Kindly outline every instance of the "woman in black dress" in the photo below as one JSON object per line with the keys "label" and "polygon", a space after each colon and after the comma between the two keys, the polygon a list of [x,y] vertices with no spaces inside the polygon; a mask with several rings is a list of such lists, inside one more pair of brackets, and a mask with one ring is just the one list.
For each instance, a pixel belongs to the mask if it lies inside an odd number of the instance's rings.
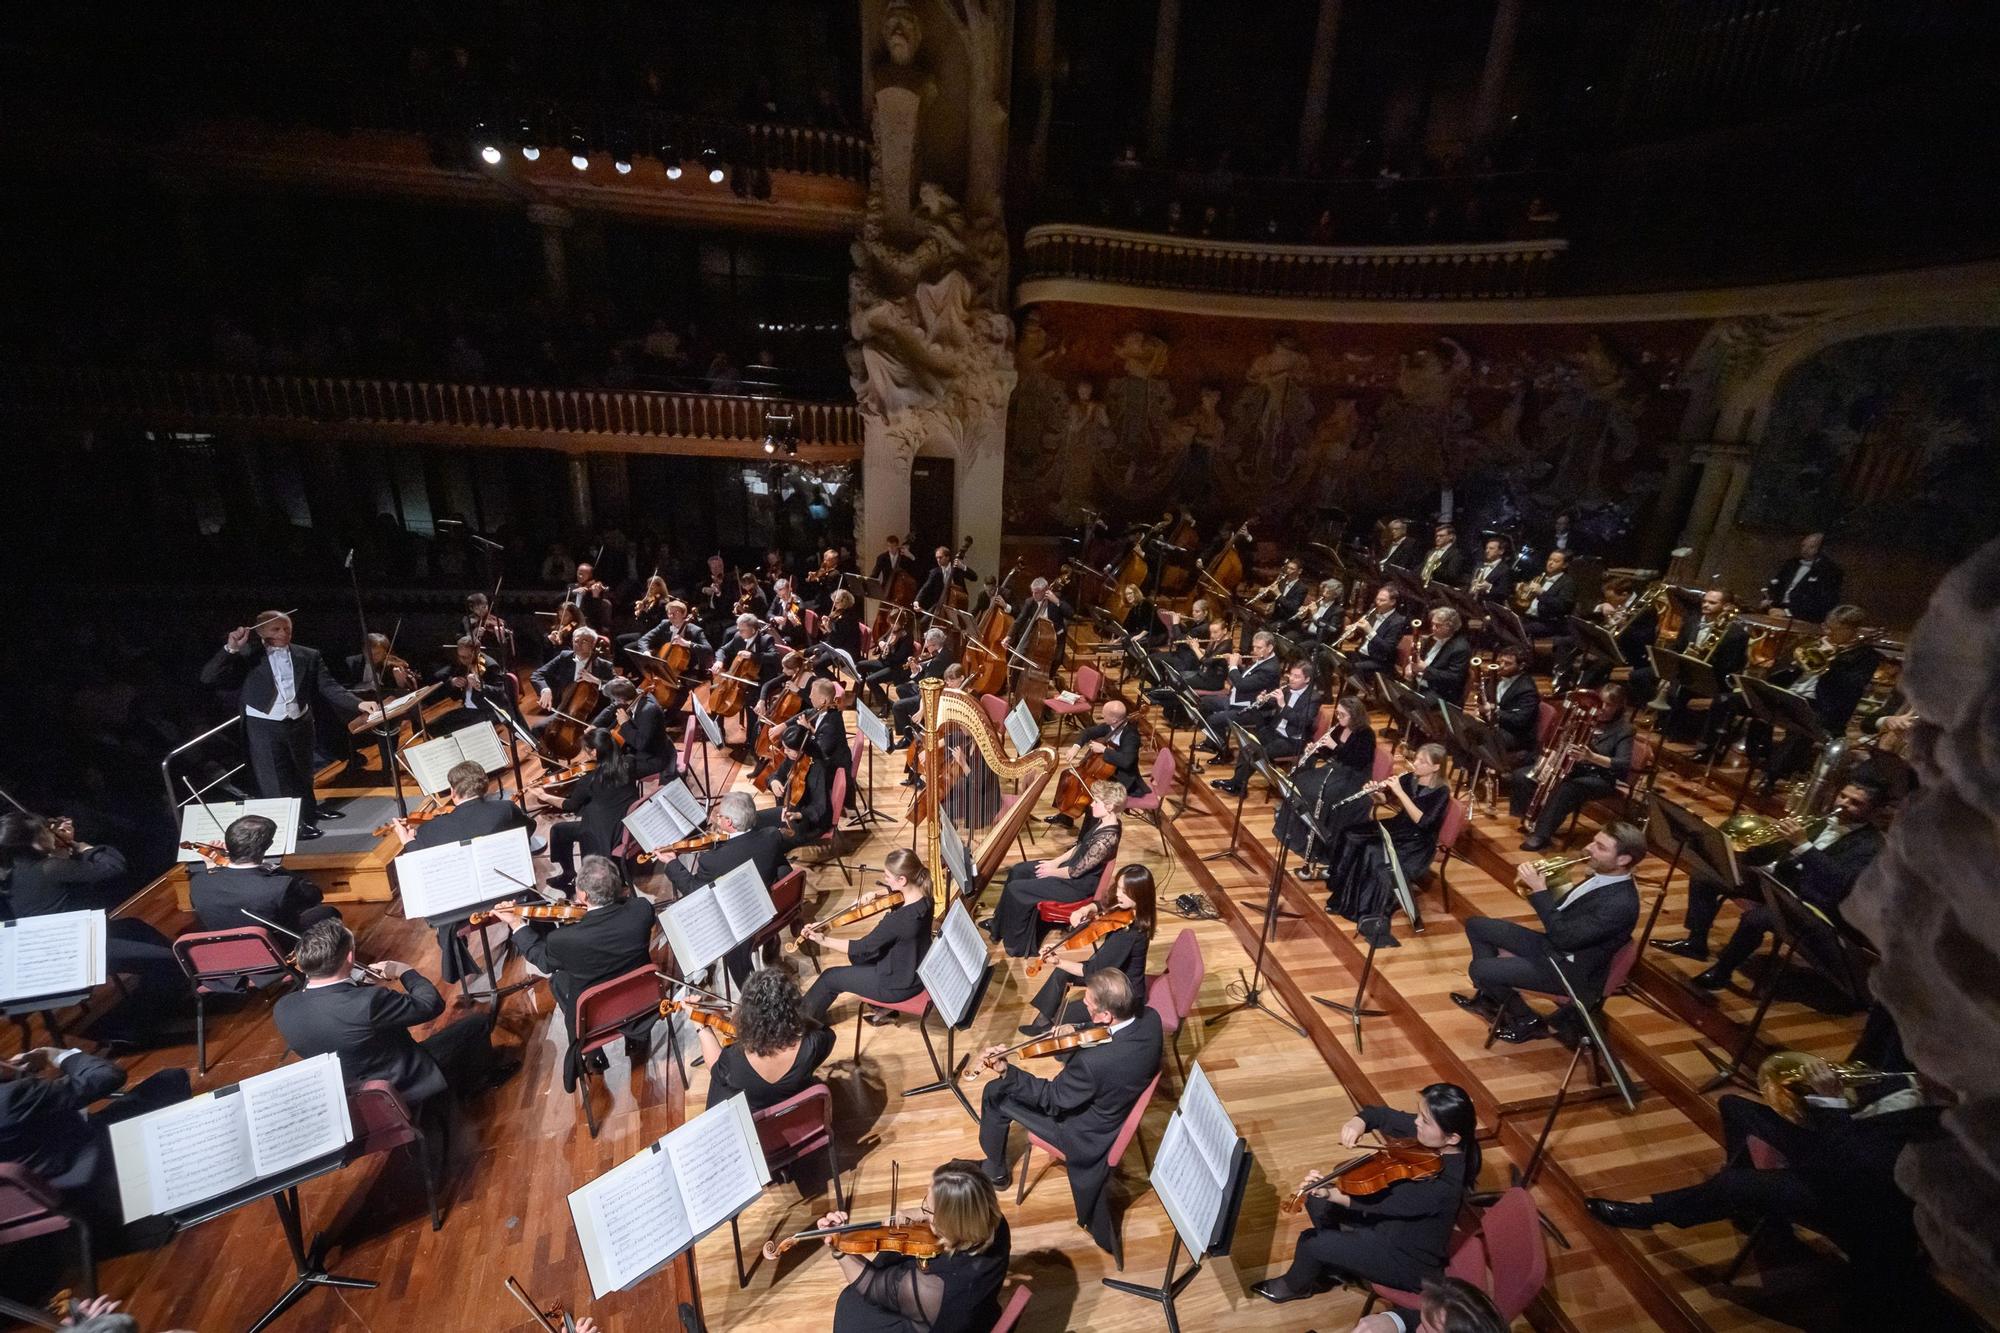
{"label": "woman in black dress", "polygon": [[[930,872],[912,850],[898,847],[884,858],[883,889],[900,895],[901,902],[881,917],[865,937],[851,942],[830,938],[816,925],[808,926],[800,935],[847,957],[850,963],[825,969],[804,996],[803,1013],[815,1022],[821,1020],[837,995],[849,992],[868,1000],[893,1001],[908,1000],[923,988],[916,971],[930,943],[933,912]],[[871,1015],[871,1022],[893,1021],[894,1014]]]}
{"label": "woman in black dress", "polygon": [[[892,1224],[930,1223],[944,1249],[926,1263],[902,1255],[838,1256],[847,1283],[836,1304],[832,1333],[989,1333],[1000,1314],[999,1296],[1010,1257],[1011,1238],[994,1190],[976,1162],[959,1159],[936,1168],[921,1210],[887,1220]],[[818,1219],[821,1228],[847,1225],[849,1214],[834,1211]]]}
{"label": "woman in black dress", "polygon": [[578,854],[610,856],[620,839],[623,818],[639,797],[631,758],[623,751],[612,731],[594,728],[587,732],[585,742],[597,765],[575,781],[556,807],[561,813],[580,815],[577,820],[554,823],[549,830],[550,857],[563,868],[550,881],[550,887],[565,892],[574,884]]}
{"label": "woman in black dress", "polygon": [[[1330,891],[1326,910],[1359,922],[1370,921],[1368,938],[1380,947],[1397,947],[1386,921],[1400,904],[1395,885],[1398,868],[1405,883],[1427,872],[1451,798],[1445,772],[1447,757],[1443,746],[1432,742],[1417,749],[1409,771],[1390,781],[1370,785],[1393,799],[1390,818],[1346,830],[1328,880]],[[1397,864],[1389,864],[1391,847]]]}
{"label": "woman in black dress", "polygon": [[634,647],[666,619],[666,604],[672,599],[666,580],[658,573],[648,578],[644,595],[634,604],[633,615],[628,631],[615,636],[616,647],[621,650]]}
{"label": "woman in black dress", "polygon": [[[1306,1205],[1312,1224],[1297,1240],[1294,1261],[1287,1273],[1253,1284],[1253,1292],[1276,1303],[1302,1299],[1343,1280],[1364,1285],[1373,1281],[1411,1292],[1444,1273],[1451,1236],[1466,1190],[1478,1180],[1480,1157],[1476,1139],[1476,1114],[1468,1094],[1455,1084],[1439,1083],[1423,1088],[1415,1115],[1385,1107],[1364,1107],[1341,1127],[1339,1141],[1344,1148],[1356,1148],[1365,1132],[1412,1139],[1441,1153],[1443,1171],[1433,1179],[1400,1181],[1377,1195],[1356,1199],[1329,1185],[1307,1194]],[[1309,1171],[1300,1188],[1327,1173]]]}
{"label": "woman in black dress", "polygon": [[[1101,938],[1088,955],[1080,951],[1059,951],[1055,940],[1042,950],[1042,958],[1054,971],[1035,998],[1036,1021],[1019,1029],[1026,1036],[1041,1036],[1053,1026],[1071,987],[1093,972],[1109,969],[1125,972],[1135,994],[1145,994],[1147,953],[1156,928],[1156,885],[1151,871],[1141,864],[1123,865],[1105,891],[1070,915],[1069,929],[1078,930],[1105,911],[1123,909],[1133,912],[1133,922]],[[1088,1022],[1080,1013],[1062,1021]]]}
{"label": "woman in black dress", "polygon": [[[1292,779],[1299,792],[1298,804],[1280,803],[1274,817],[1274,835],[1304,860],[1323,866],[1331,863],[1341,832],[1368,817],[1369,805],[1353,799],[1372,775],[1377,744],[1361,698],[1350,694],[1336,701],[1333,726],[1304,750],[1293,769]],[[1302,808],[1324,837],[1317,838],[1298,812]]]}
{"label": "woman in black dress", "polygon": [[983,924],[993,939],[1003,944],[1009,957],[1025,957],[1035,952],[1046,925],[1040,920],[1036,904],[1042,901],[1080,903],[1094,895],[1103,867],[1116,856],[1122,832],[1120,819],[1128,794],[1123,786],[1110,780],[1090,784],[1091,807],[1072,849],[1057,858],[1022,862],[1010,868],[995,915]]}
{"label": "woman in black dress", "polygon": [[820,624],[820,644],[845,652],[852,659],[858,659],[862,652],[861,627],[853,595],[844,588],[838,588],[831,594],[829,612]]}
{"label": "woman in black dress", "polygon": [[725,1047],[708,1026],[696,1027],[703,1058],[711,1071],[707,1105],[713,1106],[738,1093],[745,1095],[752,1113],[776,1105],[820,1082],[815,1073],[836,1044],[832,1031],[804,1017],[803,998],[790,972],[781,966],[755,971],[744,983],[733,1016],[736,1040]]}

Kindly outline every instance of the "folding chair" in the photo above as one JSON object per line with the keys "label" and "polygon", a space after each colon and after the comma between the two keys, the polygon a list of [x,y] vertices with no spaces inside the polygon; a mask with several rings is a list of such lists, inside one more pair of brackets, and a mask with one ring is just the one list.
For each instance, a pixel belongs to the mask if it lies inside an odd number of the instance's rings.
{"label": "folding chair", "polygon": [[196,1003],[198,1074],[206,1073],[205,998],[211,994],[247,995],[251,988],[283,983],[298,976],[263,926],[245,926],[216,931],[186,932],[172,942],[172,952],[192,985]]}
{"label": "folding chair", "polygon": [[591,1070],[586,1057],[623,1038],[623,1027],[642,1016],[656,1013],[664,991],[659,974],[651,963],[590,987],[577,997],[572,1042],[580,1068],[576,1090],[584,1106],[591,1138],[597,1137],[599,1126],[590,1097]]}
{"label": "folding chair", "polygon": [[[1137,1140],[1143,1162],[1150,1173],[1150,1157],[1140,1131],[1144,1116],[1158,1088],[1161,1075],[1156,1074],[1128,1114],[1106,1159],[1110,1171],[1115,1173],[1127,1148]],[[1067,1166],[1066,1160],[1060,1149],[1030,1131],[1027,1135],[1028,1145],[1021,1162],[1021,1179],[1017,1194],[1017,1206],[1023,1202],[1031,1184],[1027,1168],[1034,1149],[1039,1146],[1051,1160],[1050,1165]],[[1119,1271],[1123,1269],[1122,1238],[1114,1233],[1114,1259]]]}
{"label": "folding chair", "polygon": [[[832,1192],[837,1212],[846,1209],[840,1182],[840,1167],[833,1134],[833,1109],[831,1091],[824,1083],[816,1083],[784,1101],[752,1114],[767,1168],[775,1175],[816,1152],[826,1152]],[[739,1288],[747,1286],[750,1274],[744,1267],[737,1216],[732,1213],[730,1220]]]}
{"label": "folding chair", "polygon": [[[443,1216],[439,1201],[437,1172],[440,1162],[434,1161],[426,1134],[391,1083],[385,1080],[372,1078],[348,1090],[348,1105],[354,1136],[350,1144],[348,1162],[405,1146],[413,1147],[423,1178],[432,1231],[441,1230]],[[449,1114],[441,1118],[448,1131]],[[438,1158],[448,1155],[441,1151]]]}

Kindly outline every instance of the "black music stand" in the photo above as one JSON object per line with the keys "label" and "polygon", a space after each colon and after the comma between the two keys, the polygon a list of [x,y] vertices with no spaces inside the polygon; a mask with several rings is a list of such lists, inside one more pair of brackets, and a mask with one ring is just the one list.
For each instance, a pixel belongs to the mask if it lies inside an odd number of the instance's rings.
{"label": "black music stand", "polygon": [[941,1062],[922,1015],[918,1020],[919,1031],[937,1079],[903,1090],[902,1097],[908,1098],[943,1090],[949,1090],[976,1125],[979,1121],[979,1114],[967,1097],[960,1082],[964,1067],[974,1058],[970,1052],[962,1060],[955,1055],[955,1037],[959,1031],[967,1030],[979,1011],[995,969],[989,961],[976,984],[963,1016],[958,1023],[948,1022],[933,1001],[929,1011],[936,1012],[945,1026],[947,1036],[944,1056]]}
{"label": "black music stand", "polygon": [[1231,1164],[1226,1196],[1216,1223],[1216,1233],[1206,1250],[1194,1255],[1194,1265],[1178,1275],[1174,1271],[1184,1247],[1178,1228],[1170,1223],[1172,1239],[1160,1286],[1154,1287],[1121,1279],[1105,1278],[1101,1280],[1108,1289],[1156,1301],[1161,1307],[1169,1333],[1179,1333],[1180,1327],[1174,1302],[1200,1271],[1208,1256],[1226,1256],[1230,1253],[1250,1173],[1251,1160],[1245,1140],[1239,1135]]}
{"label": "black music stand", "polygon": [[376,701],[381,710],[380,717],[371,721],[364,713],[347,724],[351,734],[369,731],[375,736],[385,773],[392,784],[399,817],[407,819],[409,812],[403,789],[403,775],[396,761],[402,719],[414,715],[414,726],[421,727],[423,704],[443,686],[443,682],[433,682],[392,701]]}
{"label": "black music stand", "polygon": [[1400,598],[1405,602],[1418,607],[1427,606],[1429,599],[1424,582],[1414,573],[1399,566],[1387,566],[1382,571],[1385,580],[1395,588]]}
{"label": "black music stand", "polygon": [[1673,851],[1660,887],[1665,892],[1684,855],[1691,860],[1688,871],[1690,880],[1700,871],[1724,885],[1725,895],[1734,896],[1742,887],[1742,876],[1733,851],[1723,833],[1694,810],[1656,792],[1651,795],[1651,811],[1647,824],[1649,832],[1665,829],[1656,836],[1672,843]]}
{"label": "black music stand", "polygon": [[[481,957],[481,966],[488,988],[486,992],[467,992],[461,977],[460,985],[462,998],[475,1001],[493,1000],[496,1014],[506,998],[515,993],[531,989],[543,979],[530,972],[523,980],[501,987],[488,933],[483,927],[478,933]],[[522,889],[539,896],[540,890],[535,884],[518,885],[488,899],[448,912],[422,918],[434,929],[456,928],[477,913],[491,910],[494,905],[511,898],[518,899]]]}
{"label": "black music stand", "polygon": [[1495,642],[1516,648],[1524,654],[1532,654],[1533,640],[1518,613],[1511,607],[1488,599],[1484,604],[1487,609],[1487,622],[1493,627]]}
{"label": "black music stand", "polygon": [[1177,817],[1185,813],[1191,801],[1191,785],[1195,764],[1194,754],[1197,737],[1205,737],[1218,748],[1226,745],[1226,731],[1218,732],[1199,706],[1193,691],[1186,688],[1178,679],[1172,688],[1175,698],[1193,721],[1188,741],[1187,758],[1182,767],[1180,801],[1179,809],[1174,812]]}
{"label": "black music stand", "polygon": [[1814,746],[1824,746],[1829,737],[1814,711],[1811,700],[1790,690],[1761,679],[1745,675],[1737,677],[1738,693],[1745,705],[1747,716],[1743,724],[1746,728],[1753,721],[1761,721],[1772,731],[1773,741],[1762,760],[1747,756],[1744,778],[1730,810],[1732,816],[1739,812],[1747,798],[1753,775],[1760,765],[1768,768],[1778,751],[1774,733],[1782,727],[1789,735],[1805,736]]}
{"label": "black music stand", "polygon": [[1467,794],[1468,807],[1477,802],[1481,779],[1489,774],[1493,776],[1497,802],[1498,788],[1510,770],[1510,754],[1506,734],[1498,727],[1446,702],[1442,707],[1445,720],[1453,729],[1458,747],[1472,762]]}
{"label": "black music stand", "polygon": [[[1387,917],[1371,916],[1358,922],[1368,942],[1368,949],[1355,994],[1351,1003],[1344,1003],[1317,996],[1312,997],[1316,1003],[1349,1016],[1354,1044],[1357,1054],[1363,1051],[1362,1028],[1362,1017],[1385,1017],[1387,1012],[1364,1007],[1365,998],[1374,970],[1379,938],[1388,932]],[[1380,929],[1369,929],[1369,921],[1381,921]]]}
{"label": "black music stand", "polygon": [[[1670,710],[1676,687],[1684,697],[1716,699],[1724,690],[1717,672],[1704,660],[1655,645],[1649,646],[1648,653],[1659,682],[1651,708]],[[1703,777],[1713,770],[1715,760],[1711,761]],[[1717,737],[1716,753],[1721,753],[1721,738]]]}
{"label": "black music stand", "polygon": [[[1222,851],[1205,855],[1201,858],[1204,862],[1231,860],[1247,871],[1250,867],[1240,846],[1243,810],[1247,799],[1248,781],[1237,791],[1229,842]],[[1234,732],[1244,755],[1254,767],[1266,771],[1267,751],[1253,733],[1234,719],[1227,719],[1224,724],[1226,732]]]}
{"label": "black music stand", "polygon": [[1571,638],[1582,655],[1611,669],[1630,666],[1615,639],[1604,625],[1572,615],[1568,623]]}
{"label": "black music stand", "polygon": [[[1239,1011],[1254,1010],[1262,1012],[1296,1035],[1305,1036],[1304,1029],[1266,1004],[1263,999],[1262,972],[1270,940],[1275,933],[1279,899],[1290,850],[1289,846],[1281,842],[1273,862],[1262,926],[1250,976],[1246,979],[1239,968],[1239,977],[1244,989],[1244,998],[1226,1009],[1207,1018],[1204,1025],[1212,1026]],[[1255,763],[1274,791],[1282,791],[1282,776],[1260,758]]]}

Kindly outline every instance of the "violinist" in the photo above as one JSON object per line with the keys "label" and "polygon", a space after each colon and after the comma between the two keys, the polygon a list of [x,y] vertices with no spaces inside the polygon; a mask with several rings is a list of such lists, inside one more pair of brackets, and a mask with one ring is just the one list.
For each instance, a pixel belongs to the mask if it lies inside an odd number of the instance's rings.
{"label": "violinist", "polygon": [[[1238,712],[1234,717],[1251,732],[1268,758],[1273,760],[1298,755],[1315,732],[1321,702],[1319,694],[1312,689],[1311,668],[1302,659],[1288,667],[1283,682],[1257,698],[1252,707]],[[1232,777],[1212,782],[1217,790],[1240,796],[1254,767],[1248,750],[1237,758]]]}
{"label": "violinist", "polygon": [[[466,760],[452,766],[446,773],[454,808],[414,828],[400,823],[397,833],[406,839],[403,849],[419,851],[518,828],[525,829],[533,836],[534,822],[521,808],[498,792],[489,794],[490,778],[478,762]],[[452,923],[437,926],[436,939],[439,948],[441,978],[448,983],[458,983],[482,973]]]}
{"label": "violinist", "polygon": [[583,617],[583,622],[600,633],[608,633],[614,613],[606,585],[597,578],[593,565],[586,562],[577,564],[574,581],[565,591],[563,602],[576,607]]}
{"label": "violinist", "polygon": [[586,733],[585,744],[596,765],[575,781],[558,801],[543,791],[537,793],[542,805],[579,818],[552,824],[548,832],[550,857],[563,869],[548,882],[550,888],[567,894],[576,879],[576,856],[609,856],[621,837],[623,817],[638,800],[638,783],[633,761],[611,732],[594,726]]}
{"label": "violinist", "polygon": [[763,566],[760,572],[761,581],[774,587],[780,580],[788,580],[791,572],[789,562],[783,551],[774,545],[766,549]]}
{"label": "violinist", "polygon": [[747,615],[762,621],[769,612],[771,603],[755,573],[746,571],[738,576],[736,597],[733,606],[733,612],[739,619]]}
{"label": "violinist", "polygon": [[488,651],[502,664],[512,659],[514,648],[513,633],[503,620],[492,612],[489,598],[485,592],[474,592],[467,595],[464,602],[465,612],[460,625],[460,637],[471,637],[482,651]]}
{"label": "violinist", "polygon": [[805,607],[793,589],[790,580],[781,578],[774,582],[771,595],[768,627],[781,643],[793,649],[804,649],[809,643],[804,617]]}
{"label": "violinist", "polygon": [[558,654],[571,648],[574,634],[580,628],[587,627],[582,610],[573,604],[566,602],[558,605],[555,614],[555,623],[544,637],[547,649],[547,656],[551,659]]}
{"label": "violinist", "polygon": [[[919,857],[907,848],[897,847],[885,856],[881,891],[896,896],[897,904],[881,915],[865,936],[850,942],[831,937],[816,923],[805,928],[800,937],[846,957],[848,963],[823,970],[805,994],[802,1013],[815,1022],[822,1020],[838,995],[849,992],[863,999],[891,1002],[909,999],[924,988],[916,972],[932,940],[933,905],[931,876]],[[896,1016],[891,1010],[867,1010],[867,1021],[878,1024],[893,1022]]]}
{"label": "violinist", "polygon": [[1460,707],[1465,697],[1472,653],[1470,642],[1463,630],[1463,621],[1459,611],[1442,605],[1430,611],[1430,636],[1415,659],[1423,691],[1431,697]]}
{"label": "violinist", "polygon": [[935,565],[928,573],[916,596],[915,605],[920,610],[936,612],[947,599],[947,591],[955,584],[961,586],[969,585],[978,577],[949,547],[940,545],[934,552]]}
{"label": "violinist", "polygon": [[525,727],[525,723],[519,718],[513,692],[498,662],[480,649],[476,639],[468,635],[460,637],[453,646],[453,658],[432,673],[431,680],[445,684],[456,700],[458,707],[432,724],[432,730],[440,736],[483,721],[492,721],[492,710],[497,709],[518,726]]}
{"label": "violinist", "polygon": [[[1106,969],[1085,976],[1083,1004],[1089,1023],[1109,1029],[1109,1040],[1079,1047],[1054,1078],[1036,1077],[1011,1064],[983,1090],[979,1135],[984,1158],[982,1171],[995,1188],[1003,1188],[1013,1180],[1008,1163],[1008,1133],[1015,1122],[1059,1149],[1066,1161],[1077,1218],[1105,1251],[1114,1248],[1107,1185],[1110,1174],[1106,1159],[1132,1109],[1159,1072],[1162,1043],[1160,1018],[1122,971]],[[1006,1048],[995,1045],[983,1054],[988,1063],[1001,1058]]]}
{"label": "violinist", "polygon": [[828,609],[820,624],[820,644],[839,651],[858,661],[863,651],[861,625],[853,594],[843,588],[834,588],[828,596]]}
{"label": "violinist", "polygon": [[927,679],[943,680],[948,669],[956,664],[947,653],[948,636],[942,628],[933,627],[924,633],[921,648],[911,663],[911,676],[900,686],[899,695],[891,710],[891,718],[895,739],[891,749],[907,748],[913,741],[916,730],[916,716],[921,707],[920,683]]}
{"label": "violinist", "polygon": [[[1434,1177],[1401,1179],[1376,1195],[1354,1198],[1330,1181],[1307,1192],[1304,1202],[1313,1225],[1297,1239],[1293,1264],[1286,1273],[1256,1283],[1250,1290],[1276,1304],[1303,1299],[1339,1282],[1376,1283],[1412,1291],[1443,1274],[1451,1238],[1466,1190],[1477,1181],[1480,1163],[1476,1111],[1468,1093],[1453,1083],[1436,1083],[1423,1088],[1415,1115],[1380,1106],[1365,1107],[1341,1126],[1339,1141],[1343,1148],[1354,1149],[1368,1132],[1408,1139],[1438,1154],[1440,1170]],[[1301,1188],[1323,1179],[1326,1172],[1307,1174]]]}
{"label": "violinist", "polygon": [[[614,862],[601,855],[587,855],[575,877],[576,895],[587,909],[581,921],[554,924],[526,919],[512,899],[496,904],[492,911],[512,931],[515,948],[531,967],[546,975],[564,1018],[563,1031],[575,1032],[575,1000],[592,986],[651,964],[650,946],[656,925],[653,902],[626,887]],[[626,1054],[635,1066],[647,1060],[657,1009],[648,1009],[624,1028]],[[586,1061],[600,1073],[605,1069],[602,1051],[577,1060],[575,1043],[570,1044],[564,1072],[565,1092],[572,1091]]]}
{"label": "violinist", "polygon": [[832,1052],[836,1043],[833,1031],[807,1017],[796,981],[788,967],[777,966],[758,969],[744,981],[732,1016],[736,1039],[726,1046],[707,1025],[695,1025],[702,1054],[710,1073],[707,1104],[712,1107],[739,1093],[745,1096],[753,1113],[785,1101],[820,1082],[816,1072]]}
{"label": "violinist", "polygon": [[265,863],[278,826],[272,819],[247,814],[230,822],[223,835],[228,859],[222,866],[190,865],[187,870],[191,906],[205,931],[241,929],[262,925],[248,911],[296,935],[319,920],[340,918],[337,909],[323,905],[323,891],[307,877]]}
{"label": "violinist", "polygon": [[915,644],[908,627],[908,613],[898,608],[891,610],[885,623],[885,632],[877,638],[866,659],[860,663],[863,693],[885,714],[892,705],[887,692],[891,686],[899,687],[908,680],[910,662],[915,652]]}
{"label": "violinist", "polygon": [[1102,781],[1089,784],[1091,806],[1074,846],[1058,857],[1020,862],[1009,870],[995,915],[981,923],[995,941],[1003,944],[1009,957],[1025,957],[1035,952],[1045,925],[1039,920],[1037,904],[1043,901],[1082,902],[1092,897],[1105,865],[1115,858],[1122,836],[1121,816],[1127,800],[1127,791],[1115,782]]}
{"label": "violinist", "polygon": [[805,601],[821,616],[830,613],[832,595],[841,585],[840,551],[836,548],[827,548],[822,551],[819,564],[803,576]]}
{"label": "violinist", "polygon": [[538,731],[551,720],[558,696],[565,693],[581,676],[587,674],[601,683],[611,680],[613,673],[611,662],[604,651],[605,641],[597,632],[586,626],[575,630],[571,648],[561,652],[531,675],[531,684],[536,691],[540,707],[546,716],[538,719],[534,725]]}
{"label": "violinist", "polygon": [[616,635],[614,642],[618,649],[627,649],[638,645],[665,621],[667,604],[672,600],[665,577],[655,573],[648,578],[645,593],[634,603],[630,631]]}
{"label": "violinist", "polygon": [[1398,609],[1399,598],[1393,586],[1385,583],[1376,590],[1372,611],[1349,625],[1340,642],[1348,651],[1348,673],[1358,684],[1374,674],[1394,674],[1397,666],[1400,641],[1411,629],[1411,620]]}
{"label": "violinist", "polygon": [[660,649],[670,643],[678,643],[695,650],[691,663],[698,666],[711,647],[703,627],[692,618],[688,605],[676,598],[666,602],[662,620],[636,642],[636,651],[649,656],[657,656]]}
{"label": "violinist", "polygon": [[459,1019],[419,1041],[408,1030],[429,1024],[444,1013],[447,1005],[433,983],[407,964],[389,959],[370,965],[383,984],[355,981],[355,938],[339,920],[320,921],[302,933],[294,963],[306,979],[304,988],[279,997],[271,1013],[287,1048],[303,1058],[336,1053],[349,1089],[376,1078],[389,1081],[412,1111],[431,1098],[448,1091],[465,1098],[498,1086],[520,1069],[520,1059],[498,1054],[489,1041],[496,1013],[478,1013]]}
{"label": "violinist", "polygon": [[378,633],[369,633],[365,640],[366,653],[349,655],[345,660],[346,670],[357,696],[385,701],[416,688],[418,679],[408,663],[394,654],[388,636]]}
{"label": "violinist", "polygon": [[666,723],[664,710],[651,694],[639,690],[630,680],[619,676],[604,685],[605,706],[591,719],[591,726],[612,735],[630,763],[635,778],[659,777],[667,781],[675,775],[677,765],[674,738]]}
{"label": "violinist", "polygon": [[[994,1189],[974,1162],[954,1159],[936,1168],[923,1204],[915,1214],[900,1214],[886,1220],[888,1226],[927,1226],[937,1236],[938,1254],[922,1262],[900,1253],[839,1254],[839,1261],[846,1283],[835,1305],[832,1333],[980,1333],[993,1327],[1000,1316],[999,1296],[1011,1255],[1010,1233]],[[850,1214],[838,1210],[819,1217],[818,1227],[847,1226]],[[826,1237],[837,1255],[839,1235]]]}
{"label": "violinist", "polygon": [[314,796],[312,700],[322,700],[346,721],[360,714],[379,719],[380,705],[359,700],[330,676],[318,651],[292,642],[293,623],[285,612],[262,612],[252,625],[231,630],[222,648],[202,668],[201,681],[207,687],[238,691],[246,749],[259,794],[267,798],[300,798],[300,839],[321,837],[318,820],[341,818],[340,812],[319,807]]}
{"label": "violinist", "polygon": [[1054,939],[1040,955],[1054,972],[1034,998],[1035,1020],[1019,1029],[1023,1036],[1036,1037],[1048,1034],[1060,1013],[1064,1022],[1080,1024],[1087,1018],[1079,1004],[1069,1004],[1070,1013],[1063,1013],[1065,997],[1086,975],[1107,969],[1122,972],[1137,993],[1145,992],[1147,953],[1156,928],[1156,884],[1150,869],[1137,863],[1122,866],[1109,884],[1090,902],[1078,908],[1069,919],[1070,932],[1077,932],[1108,911],[1131,912],[1132,922],[1096,939],[1087,955]]}

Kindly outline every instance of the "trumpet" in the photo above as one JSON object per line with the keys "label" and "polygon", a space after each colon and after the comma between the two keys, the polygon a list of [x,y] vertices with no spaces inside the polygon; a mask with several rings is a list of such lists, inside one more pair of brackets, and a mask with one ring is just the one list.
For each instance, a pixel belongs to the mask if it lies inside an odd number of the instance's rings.
{"label": "trumpet", "polygon": [[1844,1063],[1825,1062],[1807,1053],[1793,1050],[1781,1050],[1767,1057],[1759,1067],[1757,1079],[1760,1094],[1771,1107],[1793,1123],[1804,1123],[1804,1100],[1810,1089],[1812,1075],[1817,1067],[1824,1065],[1844,1088],[1893,1079],[1915,1079],[1915,1071],[1882,1071],[1860,1062]]}
{"label": "trumpet", "polygon": [[[1542,877],[1548,890],[1559,895],[1573,886],[1575,878],[1572,872],[1575,867],[1590,861],[1587,853],[1568,856],[1545,858],[1529,863]],[[1517,879],[1512,885],[1519,896],[1527,899],[1533,891]]]}

